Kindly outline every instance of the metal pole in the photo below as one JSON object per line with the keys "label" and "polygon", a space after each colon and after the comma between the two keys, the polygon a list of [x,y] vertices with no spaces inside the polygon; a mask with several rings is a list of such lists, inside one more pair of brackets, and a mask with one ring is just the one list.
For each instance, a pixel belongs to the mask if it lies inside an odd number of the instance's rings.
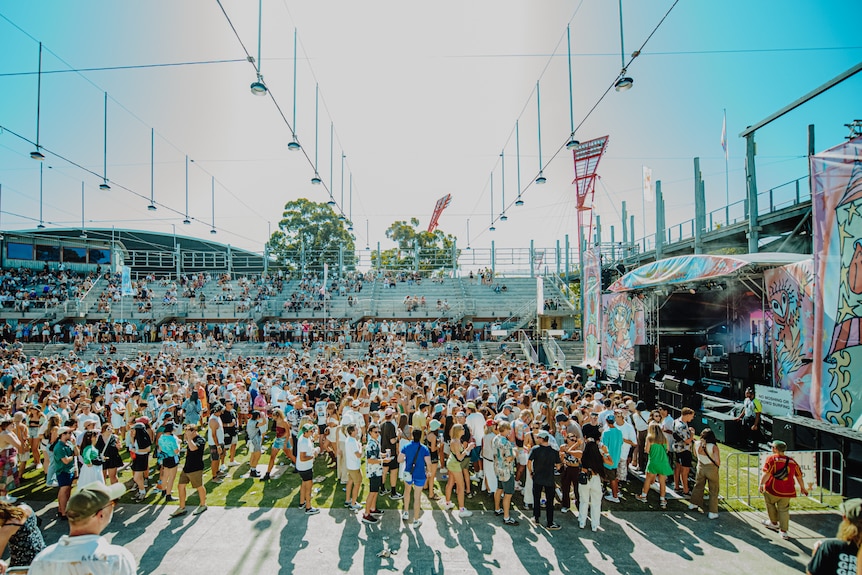
{"label": "metal pole", "polygon": [[760,228],[758,224],[758,206],[755,157],[756,151],[754,136],[753,131],[745,136],[746,140],[746,176],[749,226],[748,237],[748,249],[749,253],[757,253],[759,250],[759,234]]}

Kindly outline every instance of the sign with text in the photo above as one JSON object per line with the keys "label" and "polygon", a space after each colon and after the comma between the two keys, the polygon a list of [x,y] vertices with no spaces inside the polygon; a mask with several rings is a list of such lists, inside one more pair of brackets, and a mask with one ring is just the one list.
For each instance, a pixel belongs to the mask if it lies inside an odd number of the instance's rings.
{"label": "sign with text", "polygon": [[767,386],[755,385],[755,390],[756,398],[759,399],[762,405],[763,412],[772,416],[784,416],[793,414],[793,396],[791,390],[771,387]]}

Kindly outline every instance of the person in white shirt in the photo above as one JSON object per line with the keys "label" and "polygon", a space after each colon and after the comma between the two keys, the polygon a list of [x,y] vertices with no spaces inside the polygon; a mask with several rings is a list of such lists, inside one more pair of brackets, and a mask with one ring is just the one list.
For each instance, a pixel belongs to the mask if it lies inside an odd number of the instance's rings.
{"label": "person in white shirt", "polygon": [[630,401],[628,405],[630,411],[629,422],[634,426],[637,436],[637,448],[634,453],[632,460],[633,464],[638,471],[643,472],[646,466],[645,444],[650,414],[646,407],[645,402],[639,400],[636,404]]}
{"label": "person in white shirt", "polygon": [[623,442],[620,459],[618,464],[617,473],[618,480],[623,482],[627,480],[628,466],[628,458],[632,449],[637,448],[637,433],[634,426],[626,419],[622,410],[616,411],[616,426],[622,432]]}
{"label": "person in white shirt", "polygon": [[345,507],[355,511],[359,510],[362,508],[358,501],[359,493],[363,483],[361,474],[362,452],[362,445],[358,438],[359,429],[356,424],[350,423],[346,428],[347,436],[345,440],[345,462],[347,470],[348,478],[346,489],[346,498]]}
{"label": "person in white shirt", "polygon": [[313,468],[314,460],[319,452],[319,448],[315,447],[312,436],[315,426],[311,424],[306,424],[301,427],[297,444],[297,448],[296,469],[301,478],[300,499],[300,507],[303,508],[307,515],[313,515],[319,513],[319,509],[312,507],[311,500],[313,481]]}
{"label": "person in white shirt", "polygon": [[62,575],[75,572],[86,572],[95,575],[135,575],[137,571],[137,563],[131,552],[123,546],[109,544],[105,538],[100,535],[111,521],[116,502],[126,491],[123,483],[107,485],[103,483],[92,483],[81,487],[70,497],[65,510],[69,521],[69,535],[62,536],[58,542],[45,548],[34,559],[27,573],[33,575]]}

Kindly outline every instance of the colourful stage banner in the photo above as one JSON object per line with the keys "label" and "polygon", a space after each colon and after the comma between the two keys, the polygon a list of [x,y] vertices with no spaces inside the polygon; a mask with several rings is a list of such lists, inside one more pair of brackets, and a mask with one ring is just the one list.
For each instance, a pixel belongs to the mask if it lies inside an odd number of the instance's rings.
{"label": "colourful stage banner", "polygon": [[121,271],[121,296],[132,296],[136,294],[136,292],[132,286],[131,277],[131,268],[128,266],[122,266]]}
{"label": "colourful stage banner", "polygon": [[664,259],[644,265],[626,274],[611,285],[608,289],[613,292],[619,292],[661,285],[676,285],[728,275],[747,265],[750,262],[727,256],[705,255],[687,255]]}
{"label": "colourful stage banner", "polygon": [[600,256],[597,250],[590,248],[584,252],[581,284],[584,288],[583,295],[583,317],[584,365],[597,366],[599,362],[600,342],[599,338],[601,315],[601,275]]}
{"label": "colourful stage banner", "polygon": [[609,378],[615,378],[624,375],[626,370],[633,369],[634,357],[634,346],[646,343],[646,326],[643,300],[639,297],[624,294],[606,294],[602,296],[602,309],[601,313],[602,327],[602,365]]}
{"label": "colourful stage banner", "polygon": [[813,395],[815,399],[814,415],[830,422],[858,429],[862,427],[862,323],[862,137],[858,137],[810,158],[814,243],[814,259],[817,281],[815,285],[815,334],[819,337],[814,343]]}
{"label": "colourful stage banner", "polygon": [[814,259],[780,267],[763,270],[771,320],[772,371],[775,387],[791,391],[794,410],[815,413],[814,405],[819,403],[812,398],[812,368],[814,337]]}

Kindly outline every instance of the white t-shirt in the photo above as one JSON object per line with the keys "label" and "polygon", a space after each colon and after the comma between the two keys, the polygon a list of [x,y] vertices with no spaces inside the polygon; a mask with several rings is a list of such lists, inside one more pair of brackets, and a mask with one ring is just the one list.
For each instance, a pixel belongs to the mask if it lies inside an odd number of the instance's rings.
{"label": "white t-shirt", "polygon": [[475,441],[477,447],[482,447],[483,442],[485,423],[485,418],[482,413],[474,412],[468,415],[465,420],[465,424],[470,428],[471,436]]}
{"label": "white t-shirt", "polygon": [[358,451],[361,455],[362,450],[359,441],[354,437],[348,436],[345,441],[345,458],[346,468],[349,470],[359,470],[361,466],[361,457],[357,457],[356,454]]}
{"label": "white t-shirt", "polygon": [[[298,471],[305,471],[313,469],[314,459],[313,460],[314,453],[314,445],[312,439],[309,437],[303,436],[298,439],[297,448],[296,469]],[[313,458],[303,462],[299,454],[304,454],[308,457],[312,457]]]}
{"label": "white t-shirt", "polygon": [[45,548],[34,559],[28,573],[34,575],[65,575],[78,572],[96,575],[135,575],[137,571],[136,560],[129,550],[120,546],[109,544],[105,538],[98,535],[85,535],[73,537],[64,534],[58,542]]}
{"label": "white t-shirt", "polygon": [[626,461],[632,446],[624,441],[631,441],[637,444],[637,433],[634,427],[629,421],[626,421],[621,425],[616,426],[622,433],[624,442],[622,446],[621,455],[621,460]]}

